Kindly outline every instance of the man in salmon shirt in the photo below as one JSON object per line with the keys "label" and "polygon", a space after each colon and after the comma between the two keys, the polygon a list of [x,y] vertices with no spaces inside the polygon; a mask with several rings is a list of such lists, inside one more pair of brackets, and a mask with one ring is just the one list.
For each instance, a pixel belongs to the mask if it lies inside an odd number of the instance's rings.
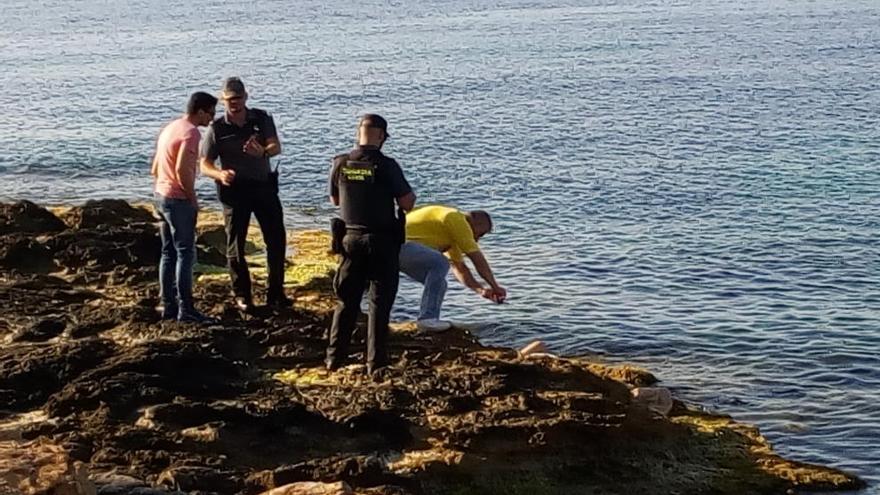
{"label": "man in salmon shirt", "polygon": [[[424,286],[417,326],[421,330],[430,332],[448,330],[451,326],[450,322],[439,319],[441,306],[447,289],[446,277],[451,265],[454,275],[461,283],[479,295],[496,303],[503,303],[507,296],[506,290],[498,284],[490,267],[478,244],[478,240],[492,229],[492,219],[486,211],[463,212],[454,208],[438,205],[429,205],[413,210],[406,215],[406,241],[400,249],[399,258],[399,270]],[[488,286],[477,281],[464,261],[465,257],[469,258],[478,274]]]}
{"label": "man in salmon shirt", "polygon": [[217,98],[205,92],[195,92],[189,99],[185,115],[167,124],[159,135],[151,172],[154,178],[155,209],[161,221],[161,230],[160,291],[163,304],[162,319],[191,323],[206,324],[214,321],[195,309],[192,292],[193,279],[192,271],[195,260],[195,231],[198,206],[194,188],[198,165],[200,135],[198,127],[210,124],[214,117]]}

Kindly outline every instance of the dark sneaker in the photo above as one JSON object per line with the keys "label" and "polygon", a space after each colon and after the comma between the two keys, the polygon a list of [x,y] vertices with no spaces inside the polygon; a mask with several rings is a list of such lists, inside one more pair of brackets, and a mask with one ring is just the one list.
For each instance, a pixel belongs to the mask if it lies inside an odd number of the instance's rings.
{"label": "dark sneaker", "polygon": [[181,311],[178,316],[177,320],[182,323],[192,323],[206,325],[217,323],[217,320],[213,318],[203,314],[196,310],[192,309],[192,310]]}
{"label": "dark sneaker", "polygon": [[388,365],[370,365],[368,364],[366,368],[367,376],[375,382],[382,382],[388,380],[391,376],[391,371]]}
{"label": "dark sneaker", "polygon": [[448,321],[438,319],[423,319],[417,321],[417,329],[425,333],[437,333],[446,331],[452,328],[452,324]]}
{"label": "dark sneaker", "polygon": [[390,364],[389,360],[379,360],[372,363],[368,363],[366,369],[368,375],[375,376],[384,377],[388,373]]}
{"label": "dark sneaker", "polygon": [[244,312],[249,313],[253,312],[254,308],[253,302],[248,298],[241,296],[236,296],[233,303],[234,307],[240,311]]}
{"label": "dark sneaker", "polygon": [[174,305],[166,305],[158,308],[161,320],[176,320],[179,312],[178,306]]}

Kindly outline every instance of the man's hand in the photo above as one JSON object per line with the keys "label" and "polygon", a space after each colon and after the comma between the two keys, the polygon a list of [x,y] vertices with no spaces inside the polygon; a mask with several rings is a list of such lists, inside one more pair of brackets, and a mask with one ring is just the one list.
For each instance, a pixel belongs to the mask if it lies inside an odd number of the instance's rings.
{"label": "man's hand", "polygon": [[235,176],[235,171],[230,169],[225,169],[227,170],[222,170],[218,171],[218,180],[225,186],[229,186],[233,183]]}
{"label": "man's hand", "polygon": [[491,295],[487,298],[498,304],[505,302],[507,295],[507,290],[500,286],[493,289],[489,289]]}
{"label": "man's hand", "polygon": [[265,148],[259,143],[256,135],[252,135],[246,142],[243,147],[243,151],[247,154],[256,157],[263,157],[265,154]]}
{"label": "man's hand", "polygon": [[482,287],[476,291],[480,296],[484,298],[492,301],[498,304],[503,303],[506,298],[507,294],[506,290],[501,287],[495,289]]}

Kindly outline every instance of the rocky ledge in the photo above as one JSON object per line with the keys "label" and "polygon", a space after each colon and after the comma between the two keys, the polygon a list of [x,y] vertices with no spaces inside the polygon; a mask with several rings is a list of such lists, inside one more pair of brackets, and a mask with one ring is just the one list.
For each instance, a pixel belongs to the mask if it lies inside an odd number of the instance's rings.
{"label": "rocky ledge", "polygon": [[[858,478],[838,470],[786,460],[776,455],[755,428],[675,402],[659,414],[633,397],[632,388],[650,386],[655,378],[640,369],[600,365],[584,359],[522,354],[510,349],[485,347],[463,329],[423,336],[405,324],[396,327],[391,340],[393,365],[381,378],[368,378],[356,364],[331,374],[321,369],[330,300],[329,277],[334,263],[324,250],[328,240],[320,231],[291,234],[294,253],[288,279],[297,304],[292,309],[244,315],[229,308],[226,278],[217,267],[202,265],[196,294],[203,308],[223,321],[209,328],[157,321],[156,269],[159,243],[150,211],[111,199],[53,212],[28,202],[0,206],[0,341],[0,494],[152,494],[178,492],[202,494],[315,493],[404,494],[587,494],[774,494],[805,490],[847,490],[863,486]],[[222,262],[218,216],[207,214],[200,219],[200,257],[206,262]]]}

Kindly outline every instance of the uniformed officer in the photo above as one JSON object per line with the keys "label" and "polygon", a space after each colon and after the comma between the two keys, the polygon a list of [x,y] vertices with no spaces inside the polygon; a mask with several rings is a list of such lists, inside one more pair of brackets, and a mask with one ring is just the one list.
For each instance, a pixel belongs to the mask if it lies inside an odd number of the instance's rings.
{"label": "uniformed officer", "polygon": [[[369,283],[369,309],[367,339],[367,372],[371,374],[389,364],[387,341],[390,312],[398,289],[399,250],[404,238],[404,220],[402,211],[411,211],[415,202],[415,195],[395,160],[382,154],[381,147],[388,137],[386,120],[377,114],[366,114],[361,118],[358,128],[358,144],[351,152],[334,157],[330,178],[329,191],[332,203],[340,207],[340,215],[345,224],[345,232],[341,244],[341,261],[333,283],[338,301],[333,317],[327,352],[326,367],[332,371],[343,365],[348,356],[349,343],[360,311],[360,302]],[[396,213],[395,203],[401,208]]]}
{"label": "uniformed officer", "polygon": [[[278,173],[270,168],[270,158],[282,152],[273,117],[264,111],[246,106],[248,95],[243,83],[238,77],[230,77],[224,81],[221,98],[226,107],[225,115],[217,119],[210,125],[202,143],[201,172],[217,181],[219,198],[223,206],[227,246],[227,257],[235,306],[242,311],[253,310],[252,284],[245,256],[245,248],[251,215],[256,216],[266,247],[268,278],[267,303],[272,306],[289,306],[291,302],[285,295],[283,289],[286,246],[286,230],[284,226],[282,208],[278,195]],[[214,164],[219,158],[220,169]]]}

